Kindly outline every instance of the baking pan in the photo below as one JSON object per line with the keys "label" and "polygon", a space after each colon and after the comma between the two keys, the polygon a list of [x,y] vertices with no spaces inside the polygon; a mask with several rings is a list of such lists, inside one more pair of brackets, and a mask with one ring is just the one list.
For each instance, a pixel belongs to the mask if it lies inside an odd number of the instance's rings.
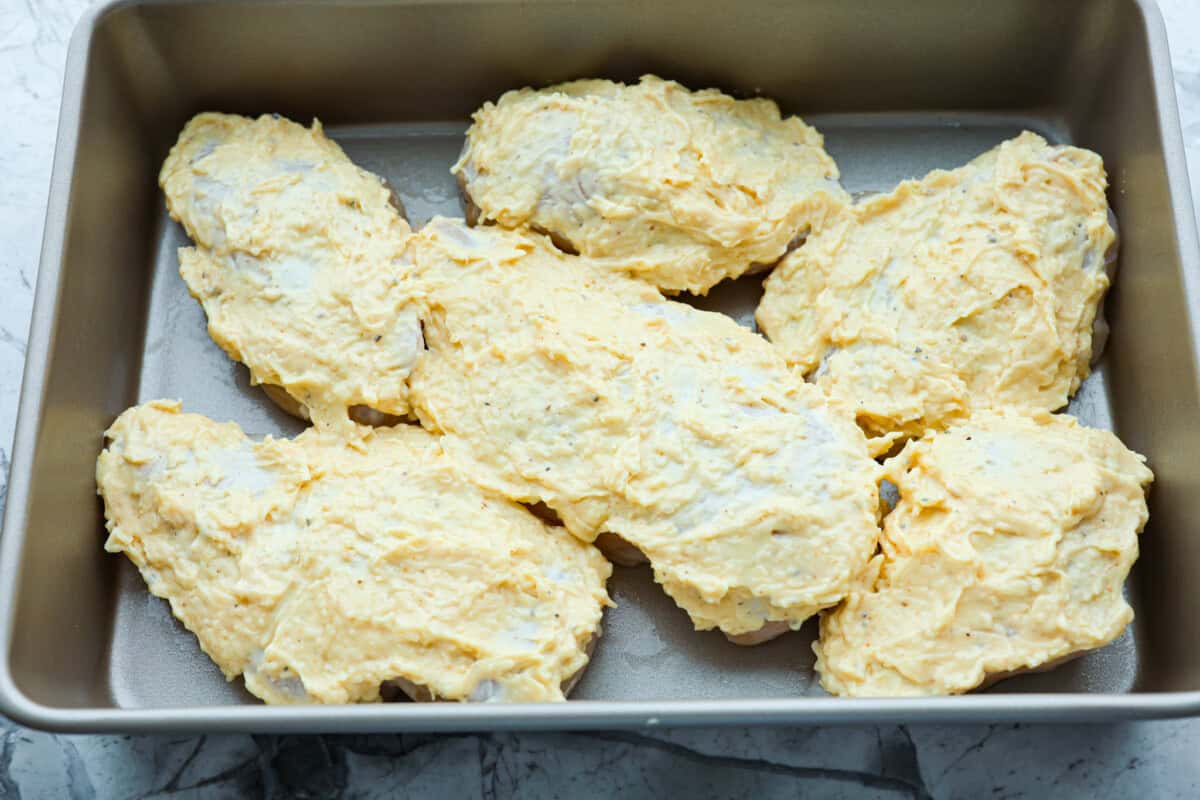
{"label": "baking pan", "polygon": [[[238,3],[146,0],[101,6],[80,22],[71,46],[0,557],[0,710],[27,725],[64,730],[424,730],[891,721],[1096,720],[1200,713],[1200,540],[1193,522],[1200,514],[1200,398],[1196,354],[1200,261],[1162,21],[1152,3],[1129,0],[890,0],[726,3],[722,0],[555,2]],[[297,431],[207,337],[202,313],[178,277],[175,250],[185,238],[167,217],[155,181],[158,166],[183,123],[196,111],[279,112],[304,122],[318,115],[354,160],[391,180],[417,226],[434,213],[460,214],[449,168],[472,109],[506,89],[587,76],[632,80],[644,71],[745,96],[760,92],[821,128],[852,192],[886,190],[901,179],[957,164],[1024,128],[1101,152],[1122,231],[1121,270],[1107,307],[1113,330],[1106,354],[1071,408],[1091,424],[1115,429],[1130,446],[1148,455],[1157,475],[1141,557],[1128,587],[1138,620],[1115,644],[1052,672],[1013,679],[977,696],[912,700],[844,700],[825,697],[813,679],[812,625],[755,649],[734,648],[717,633],[697,633],[642,569],[618,569],[611,585],[616,599],[593,662],[570,703],[538,706],[397,703],[360,707],[265,707],[225,680],[123,558],[107,555],[93,472],[103,429],[127,406],[154,397],[180,397],[187,408],[262,434]],[[750,322],[760,283],[744,278],[698,302]]]}

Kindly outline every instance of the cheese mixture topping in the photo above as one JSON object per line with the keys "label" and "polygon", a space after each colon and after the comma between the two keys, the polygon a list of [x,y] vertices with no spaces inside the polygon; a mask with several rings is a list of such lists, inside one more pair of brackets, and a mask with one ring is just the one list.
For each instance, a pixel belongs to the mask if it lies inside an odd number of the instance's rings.
{"label": "cheese mixture topping", "polygon": [[529,226],[550,233],[557,242],[612,269],[630,272],[670,292],[688,291],[702,293],[721,280],[776,262],[794,240],[849,200],[837,181],[838,168],[823,148],[823,136],[795,116],[782,117],[774,101],[760,98],[738,101],[715,90],[692,92],[673,82],[650,76],[631,86],[600,80],[581,80],[544,89],[511,91],[477,111],[462,155],[453,170],[482,219],[512,228]]}
{"label": "cheese mixture topping", "polygon": [[1116,237],[1108,221],[1105,172],[1099,155],[1076,147],[1051,146],[1034,133],[1022,133],[955,171],[934,171],[921,180],[903,182],[895,191],[859,203],[815,233],[768,277],[756,319],[787,359],[807,374],[873,438],[873,451],[886,452],[895,442],[964,418],[974,409],[1002,407],[1053,410],[1063,407],[1089,372],[1095,311],[1109,283],[1104,260]]}
{"label": "cheese mixture topping", "polygon": [[1113,641],[1134,617],[1121,586],[1138,554],[1137,536],[1148,519],[1145,490],[1154,477],[1141,458],[1108,432],[1082,427],[1072,417],[1041,412],[981,411],[966,422],[913,441],[885,465],[888,478],[899,488],[899,503],[885,519],[881,551],[842,606],[822,616],[820,640],[814,646],[822,686],[837,696],[887,696],[961,693],[1012,673],[1049,665]]}
{"label": "cheese mixture topping", "polygon": [[742,635],[779,620],[793,627],[842,598],[876,549],[879,467],[868,455],[865,438],[850,420],[830,411],[819,392],[794,374],[766,341],[726,317],[665,299],[648,284],[607,271],[587,258],[562,254],[542,236],[436,218],[411,240],[414,271],[427,285],[429,309],[424,328],[429,351],[418,363],[411,380],[412,402],[423,424],[446,435],[446,448],[473,460],[480,475],[512,499],[543,502],[559,514],[569,531],[589,542],[606,530],[624,538],[647,555],[659,582],[699,627]]}
{"label": "cheese mixture topping", "polygon": [[411,425],[379,430],[357,426],[349,438],[312,428],[292,440],[251,441],[235,426],[180,412],[179,403],[157,401],[124,412],[106,434],[110,442],[97,461],[97,482],[107,510],[109,552],[123,552],[137,565],[153,594],[163,598],[230,680],[243,673],[247,690],[270,703],[340,703],[378,700],[385,680],[420,687],[436,698],[456,700],[533,701],[563,700],[562,685],[587,664],[586,648],[599,631],[610,566],[596,550],[482,487],[443,449],[439,439]]}
{"label": "cheese mixture topping", "polygon": [[[648,76],[632,87],[595,79],[508,93],[477,111],[455,173],[484,226],[438,217],[413,234],[382,180],[357,167],[321,132],[278,118],[201,114],[188,123],[159,175],[170,212],[196,243],[180,250],[180,272],[208,315],[210,335],[284,406],[316,424],[295,439],[259,441],[161,400],[127,410],[113,425],[96,468],[113,552],[124,552],[227,676],[271,704],[376,701],[393,685],[417,699],[561,701],[598,635],[611,567],[591,544],[601,534],[619,557],[645,556],[657,580],[695,624],[749,644],[822,613],[816,666],[825,689],[842,696],[960,694],[1013,673],[1045,667],[1114,640],[1133,618],[1122,592],[1145,520],[1150,470],[1113,435],[1055,415],[1088,374],[1096,318],[1115,247],[1100,156],[1024,133],[952,171],[939,171],[851,205],[819,133],[764,99],[741,101]],[[773,345],[730,319],[663,298],[658,289],[704,293],[718,281],[773,264],[807,234],[767,280],[756,318]],[[899,490],[880,537],[879,481],[886,476]],[[566,526],[549,525],[515,503],[545,504]],[[413,414],[427,427],[363,427]],[[909,442],[882,468],[871,458]]]}
{"label": "cheese mixture topping", "polygon": [[381,179],[355,166],[315,121],[311,130],[284,119],[266,116],[255,119],[206,112],[189,122],[164,164],[159,179],[172,217],[182,223],[197,246],[179,250],[181,275],[208,315],[210,334],[229,355],[249,367],[253,382],[281,387],[293,401],[280,404],[322,426],[349,430],[351,409],[360,420],[372,416],[368,411],[398,416],[408,413],[406,378],[423,346],[410,280],[399,258],[410,231]]}

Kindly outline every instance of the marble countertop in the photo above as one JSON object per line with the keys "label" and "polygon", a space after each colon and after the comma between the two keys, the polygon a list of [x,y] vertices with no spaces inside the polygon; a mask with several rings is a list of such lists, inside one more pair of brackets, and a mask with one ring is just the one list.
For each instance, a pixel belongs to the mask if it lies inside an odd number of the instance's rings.
{"label": "marble countertop", "polygon": [[[339,736],[58,736],[27,730],[0,718],[0,798],[33,797],[362,797],[547,798],[563,796],[689,797],[1036,798],[1051,796],[1179,798],[1200,796],[1200,719],[1093,726],[890,726],[815,728],[659,730],[637,733]],[[0,155],[0,371],[0,497],[4,487],[41,238],[67,43],[73,25],[91,0],[0,0]],[[1168,26],[1194,194],[1200,187],[1200,4],[1195,0],[1159,0]]]}

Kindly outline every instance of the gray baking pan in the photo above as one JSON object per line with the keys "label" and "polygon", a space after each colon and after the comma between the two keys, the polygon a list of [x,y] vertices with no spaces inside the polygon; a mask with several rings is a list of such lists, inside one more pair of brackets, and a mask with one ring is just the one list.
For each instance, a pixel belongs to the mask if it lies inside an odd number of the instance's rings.
{"label": "gray baking pan", "polygon": [[[1196,355],[1200,262],[1162,22],[1152,3],[1129,0],[888,0],[728,3],[721,0],[554,2],[223,2],[144,0],[99,7],[80,24],[71,47],[0,558],[0,710],[31,726],[67,730],[422,730],[889,721],[1087,720],[1200,714],[1200,537],[1194,534],[1200,510],[1200,403]],[[107,555],[93,472],[102,432],[121,410],[144,399],[178,396],[187,408],[261,433],[293,433],[298,426],[278,413],[206,336],[203,314],[178,277],[175,250],[184,236],[167,217],[155,182],[158,166],[185,120],[196,111],[277,112],[305,121],[318,115],[356,161],[392,181],[417,226],[434,213],[461,213],[449,173],[470,111],[509,88],[593,75],[629,80],[648,70],[699,87],[771,96],[822,129],[851,192],[887,190],[900,179],[960,163],[1025,127],[1094,149],[1105,157],[1123,235],[1120,270],[1108,307],[1112,330],[1107,352],[1072,408],[1091,424],[1113,428],[1154,465],[1152,516],[1129,589],[1138,619],[1116,644],[1049,673],[1022,677],[973,696],[914,700],[845,700],[826,697],[814,681],[811,626],[755,649],[736,648],[715,633],[697,633],[642,569],[618,569],[611,584],[616,600],[591,667],[568,704],[526,706],[393,703],[366,707],[265,707],[225,681],[123,558]],[[752,278],[719,288],[701,303],[749,323],[760,286]]]}

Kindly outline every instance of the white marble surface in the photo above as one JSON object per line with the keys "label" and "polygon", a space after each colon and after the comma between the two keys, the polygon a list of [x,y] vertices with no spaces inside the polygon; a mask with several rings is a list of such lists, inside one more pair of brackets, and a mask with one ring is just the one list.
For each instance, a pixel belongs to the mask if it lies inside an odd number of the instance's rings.
{"label": "white marble surface", "polygon": [[[1200,798],[1200,720],[1085,726],[903,726],[655,731],[651,733],[430,736],[54,736],[24,729],[0,719],[0,797],[228,797],[232,796],[540,798],[589,796],[840,797],[1036,798],[1052,796],[1110,798]],[[49,178],[67,40],[75,21],[90,0],[0,0],[0,221],[0,495],[5,480]],[[1194,193],[1200,186],[1200,0],[1160,0],[1168,25]]]}

